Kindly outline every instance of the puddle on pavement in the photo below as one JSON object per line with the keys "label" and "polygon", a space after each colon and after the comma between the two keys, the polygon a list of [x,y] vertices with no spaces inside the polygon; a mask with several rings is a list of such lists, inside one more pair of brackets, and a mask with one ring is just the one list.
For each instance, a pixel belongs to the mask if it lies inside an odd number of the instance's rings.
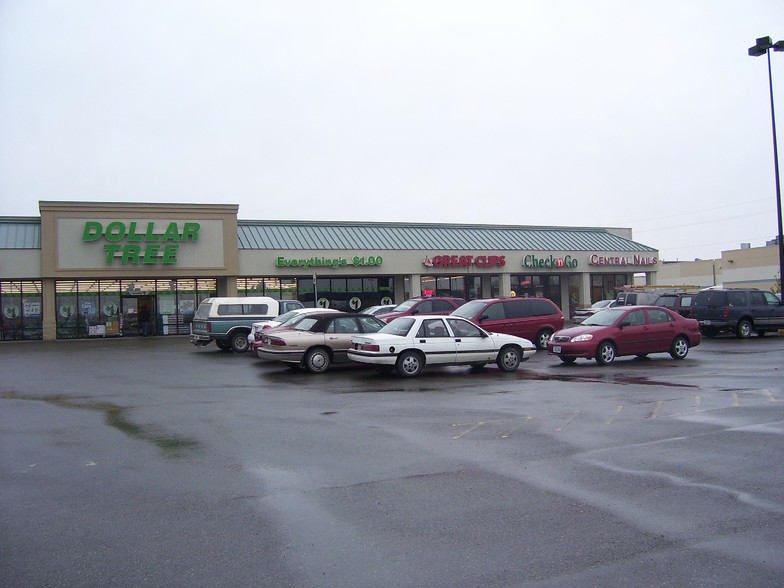
{"label": "puddle on pavement", "polygon": [[165,434],[155,427],[148,425],[142,425],[132,422],[127,416],[128,408],[109,403],[86,401],[80,398],[61,395],[35,396],[27,396],[11,392],[0,393],[0,398],[6,399],[44,402],[61,408],[91,410],[103,413],[107,424],[132,438],[151,443],[159,448],[167,457],[176,458],[182,457],[198,448],[200,442],[180,436]]}
{"label": "puddle on pavement", "polygon": [[614,376],[610,375],[596,376],[595,377],[583,375],[543,374],[527,372],[520,372],[518,376],[522,379],[541,381],[546,381],[550,380],[562,382],[587,383],[604,383],[626,385],[645,385],[682,388],[697,388],[698,386],[692,384],[688,384],[651,380],[645,377],[622,375]]}

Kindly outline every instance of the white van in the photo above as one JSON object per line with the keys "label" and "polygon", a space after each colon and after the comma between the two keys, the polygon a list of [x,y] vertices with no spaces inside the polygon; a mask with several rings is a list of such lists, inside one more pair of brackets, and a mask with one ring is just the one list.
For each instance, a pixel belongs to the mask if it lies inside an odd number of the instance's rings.
{"label": "white van", "polygon": [[203,300],[196,311],[191,326],[191,334],[190,341],[196,346],[206,346],[213,340],[221,350],[233,350],[237,352],[245,352],[249,349],[248,335],[254,322],[270,320],[288,311],[305,307],[302,303],[296,300],[279,300],[269,297],[216,297]]}

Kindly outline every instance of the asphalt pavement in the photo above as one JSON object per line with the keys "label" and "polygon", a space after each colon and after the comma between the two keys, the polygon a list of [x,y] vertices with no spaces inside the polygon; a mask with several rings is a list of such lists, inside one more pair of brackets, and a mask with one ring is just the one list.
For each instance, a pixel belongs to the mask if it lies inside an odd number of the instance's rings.
{"label": "asphalt pavement", "polygon": [[648,586],[784,586],[784,335],[743,340],[727,337],[705,340],[680,362],[663,353],[646,359],[622,358],[603,368],[583,359],[567,366],[541,351],[514,373],[463,368],[428,369],[419,379],[405,379],[350,365],[316,376],[242,354],[194,347],[183,337],[0,343],[0,586],[339,586],[343,587]]}

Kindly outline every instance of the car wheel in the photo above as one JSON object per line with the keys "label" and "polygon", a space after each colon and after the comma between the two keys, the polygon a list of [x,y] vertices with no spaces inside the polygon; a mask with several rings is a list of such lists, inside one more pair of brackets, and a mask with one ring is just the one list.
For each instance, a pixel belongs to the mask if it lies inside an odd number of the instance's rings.
{"label": "car wheel", "polygon": [[749,338],[751,335],[753,329],[752,324],[749,320],[743,319],[738,322],[736,329],[736,336],[739,338]]}
{"label": "car wheel", "polygon": [[613,362],[616,356],[616,349],[612,342],[608,341],[603,341],[597,349],[595,360],[600,365],[607,365]]}
{"label": "car wheel", "polygon": [[325,348],[315,348],[308,351],[305,356],[304,365],[307,370],[312,373],[321,373],[326,371],[329,367],[331,360],[329,353]]}
{"label": "car wheel", "polygon": [[247,333],[237,333],[232,336],[231,341],[231,347],[234,351],[239,353],[246,352],[249,348],[250,345],[247,339]]}
{"label": "car wheel", "polygon": [[670,352],[671,357],[678,360],[683,359],[687,356],[689,349],[689,342],[687,338],[683,336],[677,336],[673,341]]}
{"label": "car wheel", "polygon": [[496,362],[498,367],[503,371],[510,372],[517,370],[521,362],[521,351],[517,348],[512,346],[502,347]]}
{"label": "car wheel", "polygon": [[231,350],[231,344],[223,340],[215,340],[216,344],[220,350],[225,351]]}
{"label": "car wheel", "polygon": [[567,364],[571,364],[575,363],[576,359],[575,357],[568,357],[560,356],[559,358],[562,363]]}
{"label": "car wheel", "polygon": [[552,335],[553,335],[553,331],[548,329],[543,329],[537,334],[536,341],[536,345],[538,349],[542,350],[546,349]]}
{"label": "car wheel", "polygon": [[414,377],[420,374],[424,367],[424,359],[422,355],[415,351],[404,351],[399,357],[396,363],[397,372],[402,376],[407,377]]}

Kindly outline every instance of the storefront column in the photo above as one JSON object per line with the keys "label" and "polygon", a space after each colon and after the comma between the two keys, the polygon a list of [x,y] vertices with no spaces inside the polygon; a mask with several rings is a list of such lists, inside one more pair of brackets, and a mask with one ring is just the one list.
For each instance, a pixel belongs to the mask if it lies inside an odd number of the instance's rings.
{"label": "storefront column", "polygon": [[410,296],[413,298],[418,297],[422,295],[421,286],[421,275],[417,274],[413,274],[409,276],[411,293]]}
{"label": "storefront column", "polygon": [[591,306],[591,273],[584,273],[580,275],[579,302],[579,307],[584,308]]}
{"label": "storefront column", "polygon": [[647,285],[657,285],[657,272],[653,271],[653,272],[648,271],[650,272],[645,272],[645,280]]}
{"label": "storefront column", "polygon": [[500,296],[509,296],[511,293],[511,274],[507,273],[504,273],[499,275],[500,281],[499,288]]}
{"label": "storefront column", "polygon": [[238,294],[237,285],[237,281],[235,277],[220,277],[216,279],[216,284],[217,296],[222,297],[236,297]]}
{"label": "storefront column", "polygon": [[568,320],[572,313],[570,296],[569,287],[569,281],[567,275],[561,275],[560,278],[560,298],[562,302],[562,310],[564,317]]}
{"label": "storefront column", "polygon": [[393,283],[394,293],[393,301],[395,304],[399,304],[405,301],[405,276],[401,275],[395,275],[393,279]]}
{"label": "storefront column", "polygon": [[42,279],[43,327],[43,332],[42,337],[44,341],[52,341],[56,340],[57,334],[57,319],[56,296],[55,280],[51,279]]}

